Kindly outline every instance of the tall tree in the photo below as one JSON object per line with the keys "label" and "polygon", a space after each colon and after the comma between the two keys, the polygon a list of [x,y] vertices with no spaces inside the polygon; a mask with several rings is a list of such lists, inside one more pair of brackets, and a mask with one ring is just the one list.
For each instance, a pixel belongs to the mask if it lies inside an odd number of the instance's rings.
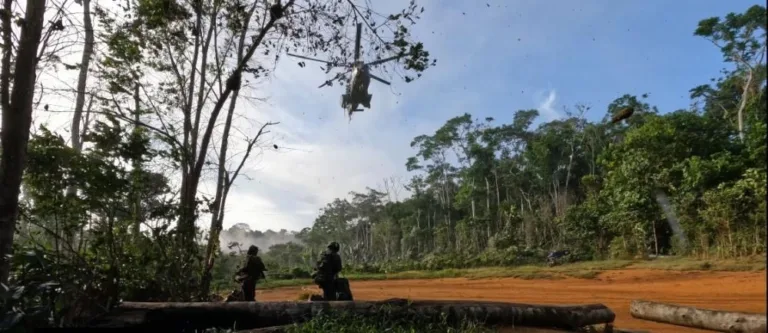
{"label": "tall tree", "polygon": [[[1,14],[3,41],[4,47],[0,72],[0,102],[2,110],[2,132],[0,132],[0,148],[2,152],[0,156],[0,283],[7,283],[10,271],[10,259],[19,209],[19,198],[21,183],[27,157],[27,148],[30,132],[35,83],[37,75],[38,51],[43,31],[46,0],[27,1],[24,17],[20,24],[21,32],[17,47],[17,54],[13,54],[14,45],[12,38],[14,12],[12,0],[5,0]],[[12,72],[10,65],[16,62]]]}
{"label": "tall tree", "polygon": [[715,17],[701,20],[694,34],[705,38],[711,42],[720,49],[726,62],[734,63],[736,67],[735,71],[739,74],[741,96],[736,113],[739,137],[744,142],[744,112],[750,96],[758,93],[760,86],[755,84],[757,72],[765,66],[766,46],[765,41],[768,28],[768,14],[765,7],[755,4],[744,13],[730,13],[723,18]]}

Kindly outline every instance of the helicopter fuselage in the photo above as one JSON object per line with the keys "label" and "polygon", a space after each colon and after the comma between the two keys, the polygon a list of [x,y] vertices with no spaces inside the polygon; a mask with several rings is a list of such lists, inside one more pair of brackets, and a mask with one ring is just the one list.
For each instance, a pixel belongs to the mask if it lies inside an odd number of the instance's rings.
{"label": "helicopter fuselage", "polygon": [[353,94],[354,92],[361,93],[367,93],[368,88],[370,83],[370,78],[367,72],[367,69],[362,67],[355,67],[352,72],[352,76],[351,83]]}
{"label": "helicopter fuselage", "polygon": [[368,92],[368,88],[370,84],[370,77],[367,72],[367,68],[358,63],[353,69],[350,81],[346,88],[346,94],[342,95],[342,108],[346,110],[350,116],[354,112],[363,111],[356,108],[360,105],[366,108],[370,108],[370,101],[372,96]]}
{"label": "helicopter fuselage", "polygon": [[[345,93],[341,95],[341,106],[349,115],[351,121],[352,112],[360,112],[364,110],[356,108],[361,105],[365,108],[371,109],[370,103],[373,96],[367,91],[372,78],[373,79],[389,86],[389,82],[369,72],[369,66],[375,66],[401,58],[405,54],[401,54],[386,58],[382,58],[366,63],[360,59],[361,45],[360,46],[363,23],[359,21],[356,25],[356,33],[354,51],[354,62],[350,63],[345,62],[341,64],[289,53],[287,55],[303,59],[324,63],[328,66],[326,72],[330,72],[331,68],[338,67],[343,67],[348,69],[344,72],[338,73],[336,77],[319,86],[319,88],[332,85],[332,82],[350,72],[351,76],[345,90]],[[299,63],[300,67],[304,67],[303,63]]]}
{"label": "helicopter fuselage", "polygon": [[347,87],[347,96],[349,102],[356,102],[360,104],[366,105],[367,109],[371,106],[367,106],[368,90],[370,83],[370,78],[367,72],[367,69],[361,66],[355,66],[354,70],[353,68],[351,79]]}

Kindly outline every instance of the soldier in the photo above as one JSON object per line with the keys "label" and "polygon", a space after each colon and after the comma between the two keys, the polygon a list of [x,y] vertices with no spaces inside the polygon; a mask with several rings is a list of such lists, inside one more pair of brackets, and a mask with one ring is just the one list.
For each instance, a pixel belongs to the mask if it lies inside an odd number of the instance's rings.
{"label": "soldier", "polygon": [[547,257],[547,262],[549,266],[553,266],[557,264],[559,260],[569,255],[571,251],[567,250],[561,250],[557,251],[554,251],[549,253]]}
{"label": "soldier", "polygon": [[337,300],[336,280],[338,274],[342,269],[342,262],[338,252],[340,247],[337,242],[331,242],[323,253],[320,260],[317,263],[313,277],[316,284],[323,289],[323,297],[325,301],[333,301]]}
{"label": "soldier", "polygon": [[249,247],[247,254],[247,258],[244,266],[237,272],[236,281],[242,283],[242,289],[244,301],[255,301],[256,284],[257,280],[266,278],[264,272],[267,270],[261,259],[258,255],[258,247],[253,245]]}

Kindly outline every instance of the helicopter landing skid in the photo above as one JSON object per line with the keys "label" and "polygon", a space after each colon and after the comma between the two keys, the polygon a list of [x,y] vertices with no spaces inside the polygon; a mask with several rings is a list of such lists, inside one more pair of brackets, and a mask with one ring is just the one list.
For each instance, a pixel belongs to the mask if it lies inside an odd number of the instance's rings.
{"label": "helicopter landing skid", "polygon": [[353,113],[358,112],[362,112],[365,110],[361,109],[356,109],[352,110],[348,110],[348,122],[351,122],[352,116]]}
{"label": "helicopter landing skid", "polygon": [[372,98],[372,94],[368,94],[367,97],[366,101],[363,104],[364,107],[370,109],[370,103]]}

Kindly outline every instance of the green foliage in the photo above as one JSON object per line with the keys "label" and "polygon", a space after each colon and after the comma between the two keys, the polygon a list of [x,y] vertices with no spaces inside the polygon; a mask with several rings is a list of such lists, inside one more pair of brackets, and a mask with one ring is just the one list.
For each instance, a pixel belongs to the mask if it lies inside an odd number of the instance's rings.
{"label": "green foliage", "polygon": [[[744,110],[747,139],[738,141],[732,119],[741,102],[745,70],[726,72],[714,87],[706,85],[692,89],[692,99],[702,99],[704,106],[662,114],[646,100],[648,96],[622,95],[607,106],[602,122],[592,123],[584,117],[589,107],[577,106],[578,114],[529,128],[539,114],[534,110],[518,110],[511,124],[495,124],[493,119],[475,119],[468,113],[450,119],[433,133],[415,137],[411,143],[416,153],[406,161],[406,169],[416,174],[406,187],[413,195],[405,201],[391,202],[374,190],[352,194],[353,200],[337,199],[324,209],[311,228],[303,230],[299,238],[307,246],[295,253],[307,253],[332,240],[340,241],[348,271],[373,272],[419,269],[444,269],[541,262],[549,251],[568,248],[577,259],[619,258],[671,254],[731,257],[764,252],[764,217],[757,187],[765,184],[765,99],[758,93],[748,95]],[[764,8],[756,5],[743,14],[729,14],[723,22],[718,19],[703,20],[695,34],[731,45],[720,52],[746,56],[766,46],[761,40],[752,38],[765,27],[754,18],[764,14]],[[635,109],[634,115],[620,124],[609,124],[610,117],[628,105]],[[764,65],[756,64],[752,85],[765,87]]]}
{"label": "green foliage", "polygon": [[760,51],[765,52],[765,46],[763,43],[765,40],[768,23],[765,22],[768,17],[765,7],[758,5],[753,5],[743,13],[729,13],[722,19],[718,17],[713,17],[700,21],[698,27],[695,31],[695,35],[707,38],[718,44],[724,56],[726,61],[750,61],[754,58],[760,55]]}
{"label": "green foliage", "polygon": [[[540,113],[536,110],[518,110],[507,124],[473,117],[469,112],[452,118],[433,132],[413,138],[414,155],[404,165],[414,176],[404,186],[412,195],[403,201],[392,200],[389,193],[368,188],[327,204],[311,226],[295,234],[295,239],[262,250],[261,254],[269,270],[266,285],[304,283],[321,251],[331,241],[340,242],[346,275],[417,277],[413,270],[434,270],[434,276],[459,276],[458,269],[473,268],[477,276],[508,274],[523,277],[555,276],[541,268],[548,252],[567,248],[579,260],[690,253],[707,259],[693,266],[712,269],[716,259],[764,255],[766,219],[766,68],[758,54],[765,49],[765,7],[755,5],[743,13],[702,20],[694,34],[712,40],[736,67],[711,84],[691,88],[691,97],[697,104],[692,109],[661,113],[642,95],[623,94],[600,111],[601,121],[587,121],[588,107],[576,106],[578,113],[532,127]],[[205,293],[200,272],[211,268],[213,290],[232,290],[232,275],[242,263],[242,254],[234,252],[202,259],[203,246],[195,243],[198,213],[212,212],[213,199],[197,195],[201,175],[190,176],[197,167],[210,165],[202,132],[190,133],[190,127],[206,128],[211,104],[208,97],[219,77],[233,68],[210,66],[209,62],[238,63],[229,48],[216,43],[242,36],[251,56],[258,46],[265,56],[283,51],[276,39],[311,53],[327,53],[339,63],[349,58],[349,38],[343,38],[345,4],[329,7],[315,0],[282,20],[260,46],[245,25],[267,18],[267,11],[250,16],[238,1],[187,2],[164,0],[138,0],[125,7],[120,17],[97,6],[94,11],[105,32],[100,38],[105,47],[97,75],[108,94],[94,98],[93,114],[99,114],[85,133],[83,150],[68,146],[65,139],[43,127],[29,142],[12,280],[0,290],[1,327],[20,329],[33,322],[56,326],[73,325],[99,314],[119,301],[189,301]],[[472,326],[382,316],[376,319],[346,318],[327,314],[292,330],[303,331],[480,332]],[[395,40],[385,43],[371,37],[371,49],[407,55],[404,67],[418,75],[435,63],[421,43],[409,40],[409,26],[423,10],[413,2],[403,11],[387,16]],[[628,106],[635,108],[635,115],[618,125],[607,122],[614,113]],[[215,43],[201,47],[201,26],[216,27]],[[192,49],[217,55],[198,68],[189,55]],[[514,273],[480,272],[482,266],[524,266]],[[256,77],[263,76],[267,64],[236,67]],[[316,12],[321,8],[338,12],[338,19],[319,21]],[[595,274],[593,268],[563,273],[586,278]],[[737,109],[742,110],[744,141],[738,135]],[[184,71],[207,77],[195,82]],[[175,185],[179,174],[190,188]],[[253,237],[262,232],[233,230]],[[146,83],[147,73],[162,78]]]}
{"label": "green foliage", "polygon": [[55,265],[49,257],[39,251],[30,251],[15,255],[12,260],[16,275],[9,285],[0,285],[0,309],[3,319],[0,323],[0,330],[8,332],[24,332],[24,329],[30,327],[34,324],[39,327],[50,327],[55,324],[57,318],[50,315],[60,313],[52,311],[58,306],[62,306],[62,302],[57,302],[57,294],[62,293],[58,283],[53,281],[57,280],[50,275],[50,267]]}
{"label": "green foliage", "polygon": [[368,317],[356,316],[344,313],[324,313],[303,324],[296,324],[288,328],[288,332],[292,333],[317,332],[357,332],[361,333],[372,332],[414,333],[418,332],[433,333],[449,332],[454,333],[470,333],[495,332],[495,329],[485,328],[475,323],[468,321],[463,321],[459,323],[449,323],[446,316],[434,320],[417,315],[403,316],[395,315],[385,307],[381,307],[380,314],[374,317]]}

